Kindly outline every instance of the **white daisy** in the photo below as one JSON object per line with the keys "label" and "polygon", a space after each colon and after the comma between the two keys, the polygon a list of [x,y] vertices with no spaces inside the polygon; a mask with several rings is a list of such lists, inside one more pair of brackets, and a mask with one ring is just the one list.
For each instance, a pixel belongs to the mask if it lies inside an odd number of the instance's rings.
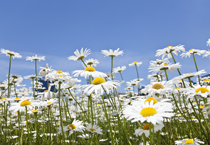
{"label": "white daisy", "polygon": [[163,121],[163,118],[166,117],[170,117],[174,116],[174,113],[169,113],[173,111],[172,106],[173,105],[162,105],[159,103],[155,103],[155,104],[147,102],[140,102],[139,105],[126,106],[123,112],[124,116],[129,120],[133,120],[130,122],[135,122],[139,121],[143,123],[143,122],[147,121],[148,123],[150,122],[155,125],[155,124],[164,122]]}
{"label": "white daisy", "polygon": [[45,60],[45,56],[40,56],[39,58],[36,54],[35,56],[30,56],[32,57],[27,56],[26,59],[27,60],[31,60],[31,62],[37,60],[42,61],[40,60]]}
{"label": "white daisy", "polygon": [[184,57],[189,57],[193,54],[197,54],[200,55],[206,52],[205,51],[205,50],[194,49],[190,49],[188,52],[184,52],[179,56]]}
{"label": "white daisy", "polygon": [[73,61],[80,60],[81,60],[89,55],[91,51],[90,49],[85,48],[84,52],[82,47],[82,50],[81,48],[80,53],[78,49],[73,53],[77,56],[69,56],[68,59],[71,60],[75,60]]}
{"label": "white daisy", "polygon": [[99,78],[95,78],[92,82],[92,84],[86,85],[83,86],[84,92],[88,94],[89,96],[92,93],[97,93],[95,94],[102,95],[104,92],[105,89],[106,93],[108,93],[111,91],[109,90],[117,89],[117,86],[120,86],[120,83],[118,82],[110,81],[104,82],[106,81],[102,78],[98,77]]}
{"label": "white daisy", "polygon": [[134,61],[133,63],[129,64],[129,66],[133,66],[137,65],[138,66],[142,64],[142,62],[140,62]]}
{"label": "white daisy", "polygon": [[102,129],[98,126],[94,124],[92,125],[93,124],[88,124],[86,128],[86,130],[92,133],[103,134],[102,131]]}
{"label": "white daisy", "polygon": [[119,51],[120,48],[118,48],[118,49],[113,51],[112,49],[109,49],[109,51],[107,50],[101,50],[101,53],[105,55],[106,56],[115,57],[119,55],[122,55],[123,53],[123,51]]}
{"label": "white daisy", "polygon": [[14,58],[12,59],[17,58],[21,58],[22,56],[18,53],[11,51],[3,49],[1,49],[1,53],[4,54],[6,54],[6,56],[12,56]]}
{"label": "white daisy", "polygon": [[[82,121],[75,120],[72,122],[73,123],[67,126],[63,126],[63,130],[64,132],[69,131],[70,131],[69,134],[69,135],[73,134],[73,133],[78,131],[79,132],[84,132],[82,131],[86,128],[82,125]],[[59,133],[61,133],[61,128],[59,128]]]}
{"label": "white daisy", "polygon": [[175,144],[178,145],[198,145],[203,144],[205,143],[196,138],[192,139],[186,139],[175,141]]}
{"label": "white daisy", "polygon": [[39,73],[41,76],[45,77],[45,76],[53,71],[50,66],[49,68],[47,63],[46,66],[47,67],[40,67],[41,69]]}
{"label": "white daisy", "polygon": [[126,66],[121,66],[123,67],[118,67],[113,69],[113,73],[117,73],[121,72],[126,69]]}
{"label": "white daisy", "polygon": [[160,65],[155,67],[149,68],[151,70],[148,72],[152,72],[156,73],[160,71],[164,71],[164,70],[173,72],[175,70],[181,67],[182,66],[178,63],[174,64],[160,64]]}
{"label": "white daisy", "polygon": [[99,61],[96,59],[91,59],[93,58],[86,60],[85,63],[87,66],[92,66],[96,67],[97,65],[98,63],[99,65]]}
{"label": "white daisy", "polygon": [[154,67],[163,63],[164,64],[168,64],[169,62],[168,58],[167,58],[160,60],[161,59],[156,59],[156,61],[150,61],[150,66],[148,67]]}
{"label": "white daisy", "polygon": [[90,76],[95,77],[93,78],[100,77],[104,78],[108,76],[106,74],[95,70],[95,68],[91,66],[89,66],[87,67],[83,70],[77,70],[73,72],[74,77],[78,77],[80,74],[81,77],[85,77],[86,78]]}
{"label": "white daisy", "polygon": [[[143,124],[145,125],[141,128],[136,129],[135,131],[135,135],[138,136],[142,136],[140,135],[145,134],[146,137],[149,137],[150,133],[149,128],[149,124],[147,123],[148,124]],[[155,125],[151,124],[151,129],[154,129],[154,133],[160,130],[163,130],[161,129],[165,126],[162,124],[157,124]]]}
{"label": "white daisy", "polygon": [[66,80],[67,76],[69,76],[69,73],[65,72],[63,72],[60,70],[56,71],[54,71],[46,75],[46,79],[49,79],[51,81],[57,81],[61,82]]}
{"label": "white daisy", "polygon": [[172,47],[174,46],[169,46],[165,48],[161,49],[159,49],[156,51],[156,55],[154,56],[161,56],[162,54],[162,58],[163,60],[166,55],[167,55],[169,59],[170,58],[172,57],[171,54],[171,53],[175,53],[173,54],[178,55],[178,52],[183,51],[184,53],[185,50],[184,45],[178,45],[176,46]]}

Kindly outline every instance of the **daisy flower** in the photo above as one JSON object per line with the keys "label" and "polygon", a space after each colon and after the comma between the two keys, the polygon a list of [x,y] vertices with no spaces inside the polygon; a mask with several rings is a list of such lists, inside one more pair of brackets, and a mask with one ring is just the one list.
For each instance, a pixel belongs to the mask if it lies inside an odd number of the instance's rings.
{"label": "daisy flower", "polygon": [[86,128],[86,130],[92,133],[103,134],[102,131],[102,129],[98,126],[94,124],[92,125],[93,124],[88,124]]}
{"label": "daisy flower", "polygon": [[96,67],[97,65],[98,63],[99,65],[99,61],[96,59],[91,59],[93,58],[86,60],[85,63],[87,66],[92,66]]}
{"label": "daisy flower", "polygon": [[196,138],[192,139],[186,139],[175,141],[175,144],[178,145],[198,145],[203,144],[205,143]]}
{"label": "daisy flower", "polygon": [[88,140],[89,138],[89,134],[83,134],[76,137],[82,138]]}
{"label": "daisy flower", "polygon": [[118,48],[118,49],[113,51],[112,49],[109,49],[109,51],[107,50],[101,50],[101,53],[105,55],[106,56],[115,57],[119,55],[122,55],[123,53],[123,51],[119,51],[120,48]]}
{"label": "daisy flower", "polygon": [[[69,133],[70,135],[73,134],[73,133],[78,131],[79,132],[84,132],[82,131],[86,128],[82,125],[82,121],[75,120],[72,122],[73,123],[67,126],[64,126],[63,128],[64,132],[69,131],[71,131]],[[61,128],[59,128],[59,133],[61,133]]]}
{"label": "daisy flower", "polygon": [[72,88],[80,82],[82,81],[76,78],[68,77],[67,76],[66,83],[62,83],[61,86],[61,88],[68,89]]}
{"label": "daisy flower", "polygon": [[24,112],[25,111],[25,107],[27,107],[27,109],[31,110],[33,108],[31,104],[32,102],[31,101],[26,99],[21,99],[23,100],[17,103],[12,103],[10,108],[9,109],[10,111],[17,112],[17,111]]}
{"label": "daisy flower", "polygon": [[167,58],[160,60],[161,59],[156,59],[156,61],[150,61],[150,66],[148,67],[154,67],[163,63],[166,64],[170,63],[169,62],[168,58]]}
{"label": "daisy flower", "polygon": [[[145,134],[146,137],[149,137],[150,133],[149,132],[149,124],[147,123],[148,124],[143,124],[145,125],[141,128],[136,129],[134,134],[137,136],[142,136],[142,134]],[[165,126],[162,124],[157,124],[155,125],[151,124],[151,129],[154,129],[154,133],[160,130],[163,130],[161,129]]]}
{"label": "daisy flower", "polygon": [[190,49],[188,52],[184,52],[179,56],[184,57],[189,57],[193,54],[197,54],[200,55],[206,52],[205,51],[205,50],[194,49]]}
{"label": "daisy flower", "polygon": [[45,76],[53,71],[50,66],[49,68],[47,63],[46,66],[47,67],[40,67],[41,69],[39,73],[41,76],[45,77]]}
{"label": "daisy flower", "polygon": [[77,70],[73,72],[74,77],[78,77],[80,74],[81,77],[85,77],[85,79],[90,76],[95,77],[93,78],[100,77],[104,78],[108,76],[106,74],[95,70],[95,68],[91,66],[89,66],[87,67],[83,70]]}
{"label": "daisy flower", "polygon": [[12,59],[17,58],[21,58],[22,56],[18,53],[11,51],[3,49],[1,49],[1,53],[4,54],[6,54],[6,56],[12,56],[14,58]]}
{"label": "daisy flower", "polygon": [[135,66],[135,65],[139,66],[143,63],[141,62],[134,61],[133,63],[129,64],[129,66]]}
{"label": "daisy flower", "polygon": [[169,58],[173,57],[171,55],[171,53],[175,53],[173,54],[178,55],[178,52],[183,51],[184,53],[185,50],[184,45],[178,45],[176,46],[172,47],[174,46],[169,46],[165,48],[161,49],[159,49],[156,51],[156,55],[154,56],[158,56],[158,57],[162,55],[162,59],[164,59],[164,58],[167,54],[168,58]]}
{"label": "daisy flower", "polygon": [[78,49],[73,53],[77,56],[70,56],[69,55],[68,60],[72,60],[76,61],[77,60],[81,60],[89,55],[91,51],[90,49],[85,48],[84,52],[82,47],[80,51],[80,53]]}
{"label": "daisy flower", "polygon": [[152,95],[159,94],[159,95],[163,95],[167,93],[167,92],[171,92],[173,89],[173,84],[169,81],[164,81],[160,82],[150,82],[152,83],[146,86],[144,87],[146,88],[142,89],[142,93],[146,93],[144,94],[148,93]]}
{"label": "daisy flower", "polygon": [[69,73],[65,72],[63,72],[60,70],[56,71],[54,71],[46,75],[46,79],[49,79],[51,81],[60,81],[61,82],[66,80],[67,76],[69,76]]}
{"label": "daisy flower", "polygon": [[181,67],[182,66],[178,63],[174,64],[162,64],[158,66],[154,67],[150,68],[152,67],[148,68],[151,70],[148,72],[152,72],[156,73],[160,71],[164,71],[163,70],[174,72],[173,71]]}
{"label": "daisy flower", "polygon": [[42,61],[40,60],[45,60],[45,56],[40,56],[39,58],[36,54],[35,56],[30,56],[32,57],[27,56],[26,58],[26,62],[27,60],[31,60],[31,62],[37,60]]}
{"label": "daisy flower", "polygon": [[120,86],[120,83],[118,82],[110,81],[104,82],[106,81],[102,78],[98,77],[99,78],[95,78],[92,82],[92,84],[86,85],[83,86],[84,92],[88,94],[88,95],[92,93],[97,93],[95,94],[102,95],[104,92],[105,90],[107,94],[108,92],[109,94],[110,90],[117,89],[117,86]]}
{"label": "daisy flower", "polygon": [[113,73],[119,73],[126,69],[126,66],[121,66],[123,67],[118,67],[113,69]]}
{"label": "daisy flower", "polygon": [[125,107],[124,111],[123,112],[124,116],[129,120],[133,120],[130,122],[135,122],[139,121],[143,123],[143,122],[147,121],[149,123],[155,124],[154,125],[158,123],[158,124],[163,122],[164,117],[170,117],[174,116],[174,113],[169,113],[173,111],[172,106],[173,105],[163,105],[160,103],[155,103],[155,104],[147,102],[140,102],[139,105],[134,105]]}
{"label": "daisy flower", "polygon": [[210,86],[205,86],[195,85],[194,88],[188,88],[186,94],[190,96],[189,97],[199,96],[205,98],[207,98],[210,94]]}

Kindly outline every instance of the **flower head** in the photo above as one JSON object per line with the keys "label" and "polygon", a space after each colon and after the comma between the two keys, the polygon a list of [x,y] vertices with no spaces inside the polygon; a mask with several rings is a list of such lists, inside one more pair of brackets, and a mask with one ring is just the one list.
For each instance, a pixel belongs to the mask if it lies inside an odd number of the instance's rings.
{"label": "flower head", "polygon": [[42,61],[40,60],[45,60],[45,56],[40,56],[39,58],[36,54],[35,56],[30,56],[32,57],[27,56],[26,59],[27,60],[31,60],[31,62],[37,60]]}
{"label": "flower head", "polygon": [[109,49],[109,51],[107,50],[103,50],[100,52],[106,56],[115,57],[119,55],[122,55],[123,53],[123,51],[119,51],[120,48],[118,48],[118,49],[113,51],[112,49]]}
{"label": "flower head", "polygon": [[78,49],[73,53],[77,56],[69,56],[68,59],[71,60],[75,60],[73,61],[80,60],[81,60],[89,55],[91,51],[90,49],[85,48],[84,52],[82,47],[82,50],[81,48],[80,53]]}
{"label": "flower head", "polygon": [[11,51],[3,49],[1,49],[1,53],[4,54],[6,54],[6,56],[12,56],[14,58],[12,59],[17,58],[21,58],[22,56],[18,53]]}

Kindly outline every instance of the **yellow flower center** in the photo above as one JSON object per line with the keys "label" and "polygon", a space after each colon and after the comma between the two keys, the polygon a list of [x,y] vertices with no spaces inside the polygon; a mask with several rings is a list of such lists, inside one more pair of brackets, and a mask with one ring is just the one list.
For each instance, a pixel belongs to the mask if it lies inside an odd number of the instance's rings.
{"label": "yellow flower center", "polygon": [[12,53],[14,52],[12,51],[8,51]]}
{"label": "yellow flower center", "polygon": [[168,64],[164,64],[164,66],[168,66]]}
{"label": "yellow flower center", "polygon": [[135,64],[139,62],[135,61],[133,63]]}
{"label": "yellow flower center", "polygon": [[22,98],[15,98],[15,100],[20,100]]}
{"label": "yellow flower center", "polygon": [[200,106],[201,109],[206,108],[204,106]]}
{"label": "yellow flower center", "polygon": [[51,103],[52,102],[47,102],[47,105],[50,105]]}
{"label": "yellow flower center", "polygon": [[96,131],[96,130],[92,128],[88,129],[92,132]]}
{"label": "yellow flower center", "polygon": [[1,101],[2,101],[6,100],[4,101],[8,100],[6,98],[2,98]]}
{"label": "yellow flower center", "polygon": [[44,91],[45,93],[49,91],[47,90]]}
{"label": "yellow flower center", "polygon": [[37,110],[33,110],[30,112],[34,113],[38,111]]}
{"label": "yellow flower center", "polygon": [[87,68],[86,66],[85,71],[90,71],[91,72],[95,71],[95,68],[91,66],[88,67]]}
{"label": "yellow flower center", "polygon": [[169,46],[166,48],[170,49],[168,48],[173,48],[173,46]]}
{"label": "yellow flower center", "polygon": [[209,82],[210,80],[210,79],[205,79],[204,82]]}
{"label": "yellow flower center", "polygon": [[185,141],[185,144],[193,144],[195,142],[191,139],[189,139]]}
{"label": "yellow flower center", "polygon": [[59,73],[59,74],[64,72],[60,71],[62,70],[59,70],[55,73]]}
{"label": "yellow flower center", "polygon": [[105,82],[106,81],[102,78],[98,77],[99,78],[95,78],[92,82],[92,84],[97,85]]}
{"label": "yellow flower center", "polygon": [[206,88],[202,87],[199,88],[194,91],[197,93],[199,92],[204,93],[208,92],[210,91]]}
{"label": "yellow flower center", "polygon": [[71,129],[76,129],[77,127],[73,124],[69,124],[71,125],[68,125],[67,129],[70,129],[71,126]]}
{"label": "yellow flower center", "polygon": [[150,103],[153,99],[153,104],[156,104],[158,101],[154,98],[150,97],[146,99],[144,103],[146,103],[148,100],[149,104],[150,104]]}
{"label": "yellow flower center", "polygon": [[194,105],[198,103],[194,102],[193,102]]}
{"label": "yellow flower center", "polygon": [[20,105],[20,106],[25,107],[23,106],[31,105],[31,102],[29,100],[25,100],[21,102]]}
{"label": "yellow flower center", "polygon": [[147,117],[155,115],[157,113],[156,109],[155,109],[151,107],[146,107],[148,108],[143,108],[140,113],[143,117]]}
{"label": "yellow flower center", "polygon": [[[145,124],[143,127],[143,130],[149,130],[149,124]],[[151,128],[154,128],[153,124],[151,124]]]}
{"label": "yellow flower center", "polygon": [[181,88],[179,87],[175,89],[179,90]]}
{"label": "yellow flower center", "polygon": [[164,87],[162,84],[158,83],[155,84],[151,87],[154,89],[158,89],[156,90],[160,89],[163,89]]}
{"label": "yellow flower center", "polygon": [[194,50],[196,49],[190,49],[189,52],[193,51]]}

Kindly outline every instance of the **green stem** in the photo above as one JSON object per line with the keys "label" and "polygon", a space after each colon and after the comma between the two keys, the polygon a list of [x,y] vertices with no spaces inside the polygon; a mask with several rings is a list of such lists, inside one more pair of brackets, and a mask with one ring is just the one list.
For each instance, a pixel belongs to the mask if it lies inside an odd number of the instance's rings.
{"label": "green stem", "polygon": [[[196,69],[198,73],[198,69],[196,61],[194,54],[195,53],[192,54],[196,68]],[[200,76],[198,75],[199,84],[201,84],[200,80]]]}
{"label": "green stem", "polygon": [[87,67],[87,66],[83,60],[84,59],[81,59],[82,63]]}
{"label": "green stem", "polygon": [[169,81],[166,69],[164,69],[167,81]]}
{"label": "green stem", "polygon": [[59,101],[59,108],[60,118],[60,122],[62,133],[62,138],[64,135],[63,126],[62,119],[61,106],[61,100],[60,102],[61,98],[61,82],[59,82],[59,88],[58,92],[59,90],[58,94],[59,92],[58,96],[59,98],[58,97]]}
{"label": "green stem", "polygon": [[111,56],[111,77],[113,81],[113,73],[112,75],[113,69],[113,56]]}
{"label": "green stem", "polygon": [[9,67],[8,78],[8,98],[10,98],[10,77],[11,63],[11,59],[12,55],[10,55],[9,63]]}

